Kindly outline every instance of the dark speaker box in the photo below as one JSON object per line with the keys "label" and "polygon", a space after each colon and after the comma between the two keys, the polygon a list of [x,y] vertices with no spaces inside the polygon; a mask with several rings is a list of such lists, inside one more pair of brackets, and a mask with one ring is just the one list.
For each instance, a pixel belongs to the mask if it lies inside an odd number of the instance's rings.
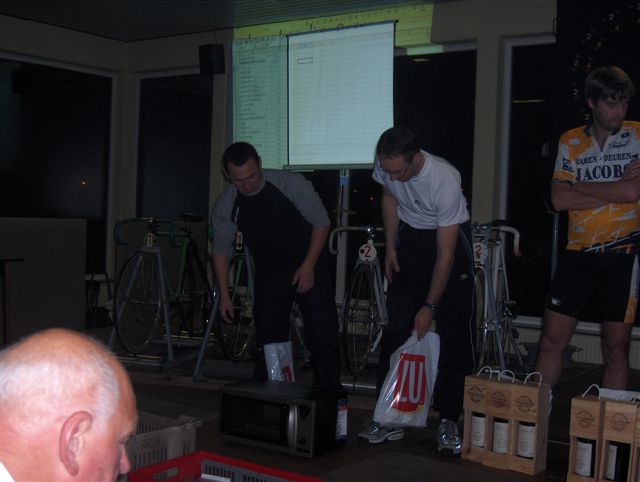
{"label": "dark speaker box", "polygon": [[200,72],[203,74],[224,74],[225,72],[224,45],[220,44],[207,44],[199,46],[199,50]]}

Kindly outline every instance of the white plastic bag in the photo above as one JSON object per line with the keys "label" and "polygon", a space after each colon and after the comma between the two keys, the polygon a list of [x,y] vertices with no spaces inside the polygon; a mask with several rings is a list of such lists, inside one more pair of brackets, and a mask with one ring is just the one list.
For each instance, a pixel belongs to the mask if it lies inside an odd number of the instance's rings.
{"label": "white plastic bag", "polygon": [[295,377],[293,367],[292,344],[290,340],[286,342],[272,343],[264,345],[264,351],[265,359],[269,380],[276,381],[290,382],[291,383],[295,382]]}
{"label": "white plastic bag", "polygon": [[428,413],[437,374],[440,346],[439,336],[434,332],[429,332],[419,341],[414,331],[410,338],[391,355],[389,369],[374,411],[374,420],[383,426],[392,427],[426,427]]}
{"label": "white plastic bag", "polygon": [[632,402],[640,401],[640,392],[618,389],[611,389],[600,387],[596,384],[592,384],[587,390],[584,394],[588,393],[592,387],[598,388],[598,392],[599,398],[603,398],[612,400],[623,401],[634,401]]}

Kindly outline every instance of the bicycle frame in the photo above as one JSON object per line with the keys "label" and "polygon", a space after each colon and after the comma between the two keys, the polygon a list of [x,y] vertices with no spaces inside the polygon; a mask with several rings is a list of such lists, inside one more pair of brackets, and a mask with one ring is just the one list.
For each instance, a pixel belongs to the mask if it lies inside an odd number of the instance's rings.
{"label": "bicycle frame", "polygon": [[[247,247],[244,245],[241,252],[243,256],[243,262],[246,263],[247,271],[247,296],[253,300],[254,286],[254,270],[255,268],[253,259]],[[234,281],[235,285],[232,287],[228,287],[235,292],[238,288],[238,276],[234,276]],[[241,264],[238,269],[240,271],[243,269]]]}
{"label": "bicycle frame", "polygon": [[[514,239],[513,248],[515,256],[520,256],[519,245],[519,233],[515,228],[493,223],[473,225],[473,235],[474,267],[476,273],[481,272],[484,280],[484,294],[481,333],[481,345],[479,349],[481,358],[486,354],[489,337],[493,336],[498,352],[498,359],[500,370],[506,369],[505,356],[505,348],[513,348],[520,366],[524,366],[521,354],[510,331],[510,326],[504,326],[498,307],[502,301],[510,300],[508,277],[503,246],[505,233],[511,233]],[[499,299],[501,287],[504,291],[505,300]],[[503,346],[503,330],[507,330],[505,346]]]}
{"label": "bicycle frame", "polygon": [[[197,364],[194,373],[194,381],[199,376],[205,349],[211,333],[213,315],[217,312],[218,300],[215,289],[208,278],[206,268],[203,264],[198,251],[196,242],[191,236],[190,223],[204,220],[203,216],[186,213],[182,217],[187,222],[187,226],[182,233],[176,233],[176,222],[170,219],[148,218],[131,218],[118,222],[114,228],[114,237],[117,244],[126,245],[119,235],[122,225],[133,223],[143,223],[147,225],[147,232],[142,245],[137,252],[149,253],[155,261],[159,272],[157,276],[159,287],[158,297],[164,319],[164,332],[163,337],[166,341],[167,352],[165,361],[160,363],[167,369],[180,363],[185,362],[195,357],[196,353],[181,355],[179,360],[175,359],[171,328],[170,307],[172,303],[179,303],[181,330],[185,327],[185,315],[180,297],[185,284],[187,269],[191,269],[189,257],[193,257],[196,264],[194,276],[198,277],[203,284],[202,294],[206,297],[210,296],[211,306],[210,313],[201,311],[210,317],[205,332],[201,341],[196,341],[195,337],[185,341],[189,344],[195,344],[200,347]],[[170,237],[172,246],[181,248],[181,254],[177,285],[175,291],[170,284],[169,279],[157,239],[159,235]],[[135,281],[141,273],[143,263],[142,258],[137,258],[127,285],[123,286],[125,294],[131,292]],[[123,315],[119,306],[115,305],[117,319]],[[179,244],[175,241],[177,237],[183,237],[183,242]],[[209,308],[204,303],[201,308]],[[170,226],[168,230],[162,226]],[[145,357],[149,360],[154,357]],[[178,339],[182,336],[180,332]]]}
{"label": "bicycle frame", "polygon": [[[382,228],[377,228],[370,226],[348,226],[334,229],[331,233],[329,240],[329,249],[332,254],[337,254],[338,250],[334,241],[338,235],[344,232],[363,232],[367,234],[367,242],[360,246],[357,259],[352,272],[356,273],[360,266],[369,266],[373,274],[373,294],[378,315],[378,319],[373,320],[376,324],[376,328],[375,336],[372,343],[368,348],[366,359],[370,353],[378,349],[382,337],[384,328],[388,323],[388,315],[385,297],[385,291],[384,286],[385,280],[374,241],[376,232],[381,232]],[[341,330],[348,330],[346,323],[347,311],[349,307],[347,304],[347,296],[344,297],[341,313]],[[368,303],[368,300],[356,300],[356,308],[360,302]]]}
{"label": "bicycle frame", "polygon": [[[373,248],[373,239],[368,239],[367,244],[360,246],[360,251],[369,249],[369,253],[365,253],[359,256],[354,267],[354,272],[361,265],[367,265],[373,267],[374,281],[374,292],[376,303],[376,307],[381,319],[377,324],[382,328],[387,326],[388,322],[388,314],[385,299],[384,278],[377,253],[370,260],[369,255],[371,248]],[[384,329],[379,329],[370,350],[375,352],[380,343]]]}
{"label": "bicycle frame", "polygon": [[[254,329],[253,310],[255,270],[254,260],[248,248],[242,241],[241,236],[236,239],[235,248],[235,254],[229,258],[229,267],[230,283],[226,286],[232,297],[233,305],[244,300],[248,300],[250,309],[245,306],[241,306],[240,319],[231,324],[226,324],[221,318],[218,323],[228,329],[236,325],[240,331],[240,325],[245,325],[245,329]],[[303,349],[305,361],[311,358],[301,331],[305,324],[295,301],[292,305],[289,319],[292,330],[290,330],[292,343],[295,338]],[[235,361],[241,359],[244,355],[246,347],[243,341],[239,346],[243,347],[240,352],[235,352],[235,344],[232,356],[226,352],[225,337],[221,328],[220,331],[224,350],[227,357]],[[240,332],[239,330],[236,334],[232,333],[229,339],[233,340]],[[246,268],[246,279],[241,276]],[[246,287],[241,283],[245,279]],[[247,318],[251,321],[246,322]],[[237,260],[234,264],[233,260]]]}
{"label": "bicycle frame", "polygon": [[[139,250],[152,254],[156,258],[160,272],[159,280],[160,282],[160,300],[163,312],[165,323],[165,336],[167,339],[167,357],[169,364],[172,364],[174,359],[173,345],[171,341],[171,336],[169,308],[167,297],[167,284],[166,273],[159,247],[157,242],[158,228],[161,225],[172,225],[174,220],[146,218],[144,219],[132,219],[127,222],[142,222],[146,223],[148,227],[148,231],[145,236],[143,244]],[[132,288],[132,284],[139,273],[140,267],[140,262],[134,268],[134,272],[130,279],[127,288],[128,293]],[[117,244],[127,244],[121,241],[119,229],[127,221],[116,225],[114,236]],[[122,316],[122,313],[117,313],[118,317]]]}
{"label": "bicycle frame", "polygon": [[[158,235],[164,236],[168,234],[170,238],[170,245],[181,250],[179,267],[178,268],[176,284],[174,289],[170,278],[166,272],[167,284],[170,293],[173,298],[177,298],[179,293],[183,291],[186,275],[188,259],[190,252],[192,257],[199,265],[198,269],[202,270],[206,274],[206,266],[203,266],[199,257],[198,246],[196,241],[191,234],[191,221],[186,218],[187,228],[182,228],[182,232],[176,232],[176,225],[174,222],[171,226],[170,232],[159,232]],[[210,292],[213,292],[213,287],[207,278],[207,287]],[[182,242],[178,241],[178,238],[182,238]]]}

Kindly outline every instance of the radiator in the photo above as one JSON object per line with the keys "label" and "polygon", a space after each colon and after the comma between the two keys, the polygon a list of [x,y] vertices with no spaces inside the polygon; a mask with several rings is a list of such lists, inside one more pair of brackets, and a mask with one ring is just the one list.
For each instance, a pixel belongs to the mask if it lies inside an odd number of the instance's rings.
{"label": "radiator", "polygon": [[[577,362],[596,364],[603,364],[603,359],[601,346],[600,325],[596,323],[579,322],[572,338],[570,344],[581,349],[572,355],[572,359]],[[514,322],[519,334],[518,342],[536,342],[540,335],[540,329],[541,323],[540,318],[526,317],[518,317]],[[640,329],[636,327],[632,332],[632,337],[630,349],[630,365],[632,369],[640,369]]]}

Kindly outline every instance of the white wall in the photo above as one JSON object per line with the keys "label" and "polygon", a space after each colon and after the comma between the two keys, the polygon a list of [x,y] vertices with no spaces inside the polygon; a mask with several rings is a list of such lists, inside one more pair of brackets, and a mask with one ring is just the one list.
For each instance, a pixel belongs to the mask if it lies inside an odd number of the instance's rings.
{"label": "white wall", "polygon": [[124,43],[88,34],[81,33],[43,24],[0,15],[0,51],[12,54],[18,54],[31,57],[34,62],[41,61],[53,61],[66,64],[97,69],[114,72],[123,72],[125,68],[127,47]]}
{"label": "white wall", "polygon": [[509,37],[552,33],[556,9],[556,0],[528,0],[524,1],[502,0],[471,0],[436,3],[434,10],[432,41],[442,43],[471,40],[476,40],[477,49],[475,133],[474,140],[473,199],[471,209],[473,219],[484,222],[491,220],[499,215],[496,166],[498,159],[498,134],[499,96],[501,69],[501,42],[505,37]]}

